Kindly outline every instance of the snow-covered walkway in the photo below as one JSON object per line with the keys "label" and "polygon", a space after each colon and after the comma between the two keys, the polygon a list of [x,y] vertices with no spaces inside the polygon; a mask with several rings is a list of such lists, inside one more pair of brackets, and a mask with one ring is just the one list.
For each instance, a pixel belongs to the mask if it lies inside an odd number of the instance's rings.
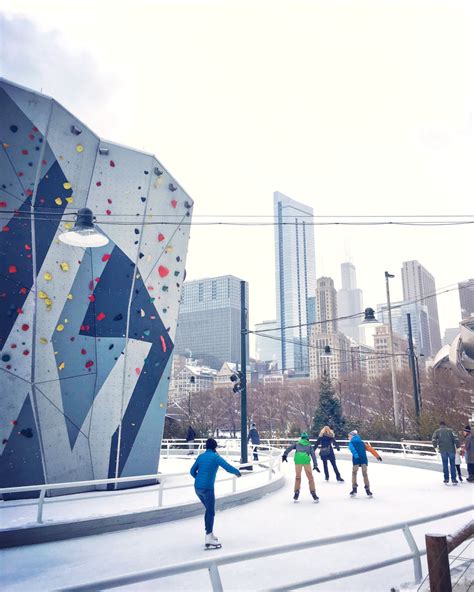
{"label": "snow-covered walkway", "polygon": [[[284,488],[255,502],[217,513],[215,531],[223,543],[223,549],[211,553],[229,553],[267,546],[353,532],[432,514],[472,504],[474,497],[474,485],[465,482],[456,487],[442,485],[442,473],[371,462],[369,472],[374,498],[368,500],[361,485],[361,492],[356,499],[349,498],[351,465],[347,459],[338,462],[346,483],[336,483],[333,477],[326,483],[321,473],[316,475],[320,504],[313,503],[306,488],[302,488],[301,500],[297,505],[292,502],[293,462],[283,465],[288,480]],[[162,567],[208,556],[203,550],[203,518],[194,518],[119,532],[59,542],[3,550],[0,555],[3,590],[10,591],[43,591],[140,570]],[[220,572],[225,590],[255,590],[297,581],[306,578],[378,561],[410,551],[401,531],[376,537],[221,567]],[[413,579],[412,561],[378,571],[313,587],[317,591],[341,591],[388,592],[391,587]],[[179,590],[194,591],[211,589],[207,572],[202,571],[130,586],[129,590]],[[419,547],[424,548],[424,532],[451,532],[473,517],[465,514],[437,522],[412,528]],[[473,559],[472,546],[464,545],[458,552]]]}

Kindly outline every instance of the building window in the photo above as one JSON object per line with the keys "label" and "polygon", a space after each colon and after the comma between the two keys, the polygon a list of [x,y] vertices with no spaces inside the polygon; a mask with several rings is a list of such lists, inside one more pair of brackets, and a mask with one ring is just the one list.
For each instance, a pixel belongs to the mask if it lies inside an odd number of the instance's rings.
{"label": "building window", "polygon": [[213,280],[211,286],[211,294],[212,300],[216,300],[217,298],[217,281]]}
{"label": "building window", "polygon": [[201,282],[198,287],[198,301],[201,302],[203,301],[204,291],[204,286]]}

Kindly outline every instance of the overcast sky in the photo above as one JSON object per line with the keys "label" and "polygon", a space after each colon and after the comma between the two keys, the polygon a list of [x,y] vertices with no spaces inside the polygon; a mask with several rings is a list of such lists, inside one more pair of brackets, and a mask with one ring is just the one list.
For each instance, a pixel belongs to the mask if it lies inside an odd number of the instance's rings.
{"label": "overcast sky", "polygon": [[[473,127],[474,79],[474,2],[453,0],[245,1],[199,1],[67,2],[18,0],[0,9],[0,75],[52,96],[105,138],[154,153],[195,200],[195,221],[202,215],[272,215],[272,196],[275,189],[312,206],[316,215],[378,214],[383,215],[474,214],[474,142]],[[359,287],[364,290],[364,305],[374,307],[385,300],[384,270],[394,273],[392,300],[402,298],[400,270],[403,260],[418,259],[435,277],[438,289],[474,276],[474,227],[319,227],[315,228],[317,276],[330,275],[340,288],[340,263],[350,257],[357,269]],[[275,317],[273,228],[196,226],[191,231],[187,268],[189,280],[229,273],[250,281],[251,324]],[[438,297],[441,328],[457,326],[460,316],[458,292],[454,291]]]}

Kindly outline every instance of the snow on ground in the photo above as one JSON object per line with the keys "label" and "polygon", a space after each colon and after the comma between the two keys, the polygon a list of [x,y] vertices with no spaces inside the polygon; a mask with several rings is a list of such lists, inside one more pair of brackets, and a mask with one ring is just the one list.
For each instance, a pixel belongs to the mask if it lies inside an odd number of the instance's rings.
{"label": "snow on ground", "polygon": [[[148,486],[143,488],[105,492],[89,492],[46,499],[43,511],[43,522],[47,524],[58,522],[134,512],[158,507],[158,486]],[[163,508],[196,500],[192,478],[189,471],[196,457],[191,455],[186,457],[164,459],[160,460],[160,472],[165,476],[165,487],[163,493]],[[36,524],[37,500],[28,499],[0,502],[0,529],[29,526]],[[268,470],[257,466],[253,472],[245,474],[245,478],[239,479],[237,486],[237,491],[249,490],[268,482]],[[220,470],[216,484],[216,496],[232,493],[232,475]],[[183,473],[185,475],[166,478],[166,474]],[[267,459],[262,456],[262,465]],[[177,486],[179,489],[170,489]]]}
{"label": "snow on ground", "polygon": [[[140,570],[150,569],[209,557],[211,553],[232,553],[257,548],[353,532],[432,514],[472,504],[474,497],[474,484],[464,483],[456,487],[442,485],[442,473],[370,462],[369,475],[375,498],[367,499],[359,479],[360,494],[354,499],[349,497],[351,464],[346,459],[338,462],[346,483],[336,483],[332,475],[328,483],[321,474],[315,474],[321,503],[313,504],[303,478],[301,501],[296,505],[292,500],[293,462],[283,464],[287,480],[283,488],[255,502],[216,513],[215,531],[225,546],[219,551],[203,552],[203,518],[198,517],[119,532],[59,542],[3,550],[0,555],[3,589],[7,591],[43,591]],[[243,591],[262,589],[378,561],[409,552],[404,535],[399,531],[385,535],[220,567],[224,590]],[[388,592],[392,586],[413,580],[412,561],[378,571],[311,587],[314,591]],[[144,591],[191,591],[210,590],[209,576],[205,570],[129,586],[125,589]],[[424,548],[424,533],[429,532],[452,532],[473,517],[465,514],[431,524],[414,527],[412,531],[420,548]],[[473,557],[471,547],[459,549],[463,556]]]}

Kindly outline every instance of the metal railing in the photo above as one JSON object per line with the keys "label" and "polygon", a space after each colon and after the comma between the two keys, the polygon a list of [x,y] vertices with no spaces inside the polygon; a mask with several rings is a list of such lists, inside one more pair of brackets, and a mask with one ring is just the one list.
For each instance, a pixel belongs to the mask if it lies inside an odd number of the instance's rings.
{"label": "metal railing", "polygon": [[[31,501],[31,505],[37,504],[36,522],[42,525],[44,507],[46,500],[46,493],[53,490],[92,487],[104,485],[140,482],[145,481],[156,481],[158,485],[157,492],[157,502],[155,508],[162,508],[164,491],[194,487],[194,482],[190,479],[189,483],[181,485],[171,485],[165,488],[165,483],[172,478],[189,477],[189,471],[180,473],[161,473],[128,477],[89,480],[25,486],[5,488],[0,488],[0,495],[4,495],[39,491],[39,497]],[[246,478],[267,472],[269,482],[273,479],[274,474],[281,470],[280,450],[269,446],[267,450],[258,451],[269,466],[263,465],[261,461],[245,462],[245,466],[252,466],[252,472],[242,474]],[[94,492],[93,498],[89,495],[80,496],[74,495],[73,501],[84,499],[95,499],[112,495],[150,493],[150,488],[141,488],[136,490],[108,491],[98,495]],[[220,483],[231,481],[231,493],[237,493],[237,475],[219,477],[215,482]],[[70,497],[48,497],[48,504],[70,501]],[[230,446],[224,451],[227,457],[231,456],[234,449]],[[7,508],[9,504],[0,502],[0,509]],[[240,454],[240,448],[234,452]]]}
{"label": "metal railing", "polygon": [[134,572],[111,578],[107,578],[65,588],[60,588],[61,592],[89,592],[110,589],[171,576],[202,570],[208,571],[213,592],[223,592],[223,587],[219,571],[219,566],[238,563],[276,555],[281,555],[307,549],[362,539],[395,531],[402,530],[410,550],[409,553],[375,563],[331,573],[326,575],[290,583],[285,585],[267,589],[267,592],[279,592],[312,586],[326,582],[353,576],[407,561],[413,561],[414,575],[416,582],[420,582],[422,578],[421,556],[426,554],[426,550],[419,549],[411,532],[410,527],[473,511],[474,506],[470,505],[458,509],[394,524],[353,533],[276,546],[261,548],[222,556],[214,558],[196,560],[155,569]]}

